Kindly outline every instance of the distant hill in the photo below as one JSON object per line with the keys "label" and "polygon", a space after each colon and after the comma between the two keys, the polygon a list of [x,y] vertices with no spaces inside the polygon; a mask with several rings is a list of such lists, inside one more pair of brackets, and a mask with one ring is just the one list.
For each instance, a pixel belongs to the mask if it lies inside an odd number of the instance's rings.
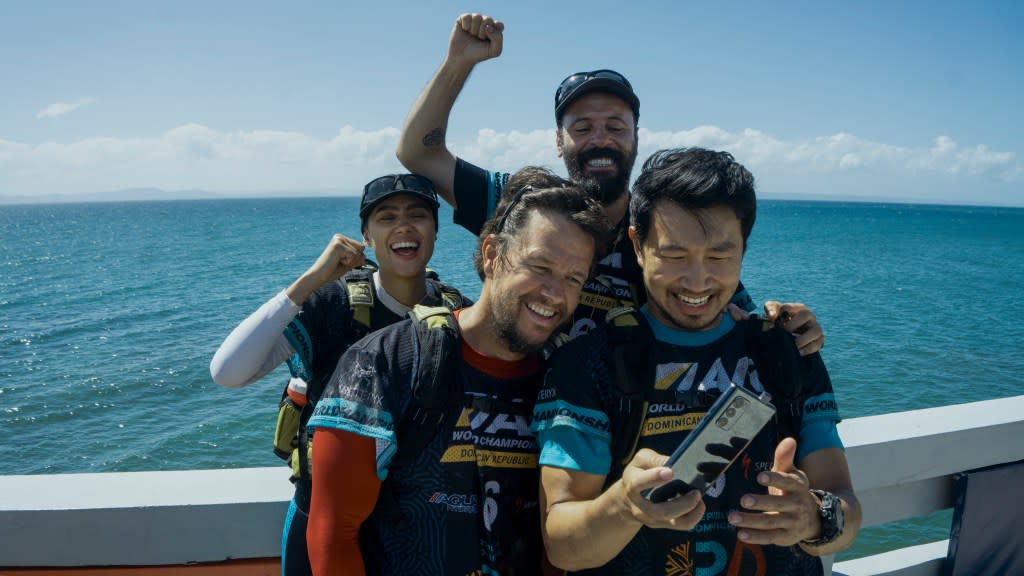
{"label": "distant hill", "polygon": [[[201,190],[168,191],[157,188],[133,188],[115,191],[92,193],[39,195],[27,196],[0,195],[0,205],[111,202],[156,201],[214,199],[327,197],[358,196],[362,190],[344,191],[323,189],[252,192],[254,191],[214,192]],[[962,202],[923,201],[919,198],[906,198],[878,195],[802,194],[758,192],[758,199],[763,200],[905,204],[1000,206],[1006,205],[981,202]]]}

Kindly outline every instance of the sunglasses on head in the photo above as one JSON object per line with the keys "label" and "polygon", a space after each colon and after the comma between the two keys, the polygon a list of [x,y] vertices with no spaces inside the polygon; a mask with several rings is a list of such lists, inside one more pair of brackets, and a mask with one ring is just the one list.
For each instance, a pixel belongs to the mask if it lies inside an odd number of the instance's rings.
{"label": "sunglasses on head", "polygon": [[514,208],[520,201],[524,194],[533,190],[534,189],[532,185],[526,185],[519,189],[512,198],[505,208],[497,222],[493,230],[493,234],[497,235],[502,233],[507,219]]}
{"label": "sunglasses on head", "polygon": [[380,194],[397,190],[407,190],[417,192],[428,195],[432,197],[437,197],[430,180],[422,176],[414,174],[402,174],[400,175],[388,175],[379,177],[366,184],[364,188],[364,195],[368,197],[372,197]]}
{"label": "sunglasses on head", "polygon": [[632,92],[632,87],[628,80],[621,74],[607,68],[588,72],[578,72],[570,75],[563,80],[556,91],[555,98],[556,107],[562,102],[572,95],[582,84],[589,80],[597,78],[603,78],[612,80],[624,86]]}

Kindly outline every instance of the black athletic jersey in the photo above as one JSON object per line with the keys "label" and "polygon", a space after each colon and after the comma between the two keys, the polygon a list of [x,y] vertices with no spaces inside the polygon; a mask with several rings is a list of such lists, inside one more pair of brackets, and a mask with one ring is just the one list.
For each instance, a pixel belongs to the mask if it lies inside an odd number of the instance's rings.
{"label": "black athletic jersey", "polygon": [[[646,294],[643,284],[642,270],[638,264],[632,244],[627,235],[628,215],[616,225],[614,243],[609,254],[597,263],[594,272],[583,287],[577,307],[573,313],[572,324],[566,326],[566,331],[571,338],[588,332],[603,322],[606,312],[612,309],[625,306],[638,308],[646,302]],[[454,179],[454,190],[457,206],[453,221],[478,236],[483,225],[492,215],[508,180],[510,174],[487,171],[461,159],[457,159]],[[739,307],[751,313],[756,308],[744,287],[740,283],[732,300]]]}
{"label": "black athletic jersey", "polygon": [[[750,545],[736,539],[736,529],[726,520],[729,512],[738,508],[741,495],[748,493],[766,493],[767,489],[756,482],[756,474],[772,467],[778,431],[774,421],[756,436],[738,461],[710,487],[704,497],[706,512],[699,524],[689,532],[642,527],[630,543],[607,565],[580,574],[621,575],[701,574],[709,576],[763,576],[781,574],[821,574],[819,560],[795,548]],[[746,347],[744,331],[725,313],[719,328],[706,332],[687,333],[673,330],[654,320],[644,311],[655,335],[652,354],[654,376],[645,393],[645,410],[636,450],[647,448],[669,455],[699,423],[715,399],[733,383],[759,394],[766,388]],[[601,475],[613,474],[610,449],[615,427],[611,419],[616,407],[609,406],[615,379],[605,325],[590,334],[566,344],[554,354],[535,408],[533,428],[542,447],[540,464]],[[809,365],[806,383],[800,397],[804,410],[798,442],[798,460],[806,454],[827,447],[843,447],[835,427],[840,418],[827,372],[818,355]]]}
{"label": "black athletic jersey", "polygon": [[[311,294],[303,303],[300,311],[285,329],[284,334],[296,352],[287,362],[292,376],[300,378],[311,384],[324,383],[334,371],[341,356],[350,345],[370,331],[377,330],[402,320],[405,316],[396,314],[377,300],[371,271],[357,269],[349,272],[337,280],[323,285]],[[366,280],[375,300],[370,312],[370,327],[366,328],[354,320],[346,280]],[[438,306],[445,305],[438,290],[428,291],[421,304],[428,306]],[[437,282],[433,287],[438,288],[441,283]]]}
{"label": "black athletic jersey", "polygon": [[377,447],[377,475],[386,482],[381,490],[391,490],[406,521],[399,525],[378,506],[362,527],[361,542],[368,574],[430,575],[539,574],[544,551],[539,531],[537,444],[528,422],[541,378],[539,360],[532,357],[520,362],[504,362],[483,358],[463,343],[456,372],[465,392],[463,404],[452,406],[438,432],[424,450],[406,465],[390,466],[397,447],[396,423],[402,422],[411,406],[411,390],[418,363],[429,359],[417,358],[413,322],[407,320],[378,331],[353,345],[343,356],[308,424],[312,428],[335,428],[375,439]]}

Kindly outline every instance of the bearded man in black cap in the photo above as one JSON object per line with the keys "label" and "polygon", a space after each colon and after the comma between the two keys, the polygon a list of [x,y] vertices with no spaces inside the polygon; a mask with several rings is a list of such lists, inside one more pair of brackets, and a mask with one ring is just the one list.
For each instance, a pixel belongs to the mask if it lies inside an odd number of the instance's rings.
{"label": "bearded man in black cap", "polygon": [[[585,333],[602,323],[608,310],[624,306],[640,307],[646,301],[641,272],[627,236],[630,174],[637,156],[639,99],[629,81],[617,71],[603,69],[571,74],[562,81],[555,94],[556,147],[572,180],[596,196],[603,206],[608,221],[614,225],[614,243],[585,286],[571,323],[563,327],[570,337]],[[479,63],[502,54],[504,23],[482,14],[462,14],[457,19],[450,37],[447,56],[412,108],[404,126],[396,153],[403,166],[432,180],[439,195],[455,208],[454,221],[477,235],[485,221],[493,214],[509,174],[489,171],[456,157],[446,146],[445,136],[450,112],[472,69]],[[825,337],[812,312],[802,304],[765,303],[766,317],[781,320],[784,328],[795,334],[801,354],[810,354],[822,348]],[[738,315],[756,310],[754,304],[741,283],[733,299]]]}

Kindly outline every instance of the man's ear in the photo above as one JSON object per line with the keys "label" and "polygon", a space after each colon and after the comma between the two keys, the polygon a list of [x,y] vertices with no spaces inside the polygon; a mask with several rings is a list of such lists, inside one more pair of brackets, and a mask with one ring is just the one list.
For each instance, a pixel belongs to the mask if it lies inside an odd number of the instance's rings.
{"label": "man's ear", "polygon": [[637,235],[635,226],[628,226],[628,236],[631,241],[638,263],[642,268],[644,264],[643,259],[643,254],[639,240]]}
{"label": "man's ear", "polygon": [[481,243],[481,260],[483,271],[485,278],[494,276],[494,271],[497,265],[498,253],[498,242],[497,237],[493,234],[488,234]]}
{"label": "man's ear", "polygon": [[558,127],[556,130],[556,141],[557,157],[562,158],[563,156],[563,143],[562,128]]}

